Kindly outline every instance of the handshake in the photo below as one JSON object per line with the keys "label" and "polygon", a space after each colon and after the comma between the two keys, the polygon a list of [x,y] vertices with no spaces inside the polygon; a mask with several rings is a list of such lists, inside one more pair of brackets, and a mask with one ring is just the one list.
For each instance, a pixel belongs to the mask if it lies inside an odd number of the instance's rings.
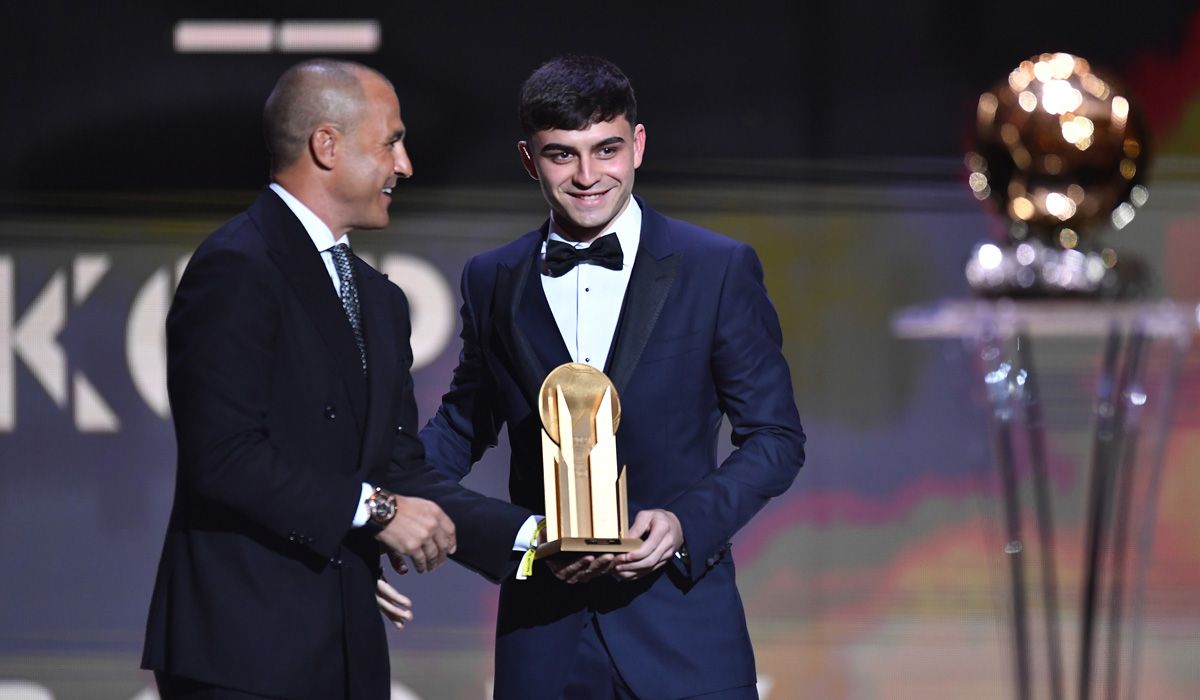
{"label": "handshake", "polygon": [[377,490],[368,503],[371,512],[370,521],[379,529],[375,537],[386,548],[395,568],[399,571],[404,568],[402,556],[407,556],[418,573],[430,571],[445,563],[447,557],[456,551],[456,537],[454,523],[437,504],[432,501],[416,497],[408,497]]}
{"label": "handshake", "polygon": [[[377,489],[368,501],[369,521],[377,531],[375,537],[385,548],[392,566],[397,573],[404,574],[409,570],[403,557],[407,556],[418,573],[430,571],[444,563],[449,555],[456,551],[455,524],[435,502],[421,498],[402,496]],[[380,611],[400,630],[413,619],[412,602],[381,577],[376,581],[376,601]]]}

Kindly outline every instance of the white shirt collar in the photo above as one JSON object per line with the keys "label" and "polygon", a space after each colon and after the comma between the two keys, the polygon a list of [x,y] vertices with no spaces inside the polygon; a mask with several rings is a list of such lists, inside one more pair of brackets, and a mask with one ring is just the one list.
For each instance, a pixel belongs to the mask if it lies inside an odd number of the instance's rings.
{"label": "white shirt collar", "polygon": [[[609,226],[609,230],[602,235],[615,232],[620,243],[624,258],[623,267],[628,268],[632,265],[639,245],[642,220],[642,212],[636,200],[631,196],[627,205],[624,209]],[[551,212],[548,240],[556,240],[570,243],[578,248],[586,247],[591,244],[577,243],[566,238],[561,235]],[[546,246],[543,242],[543,252]]]}
{"label": "white shirt collar", "polygon": [[299,220],[312,240],[318,251],[323,253],[333,247],[338,243],[343,242],[350,246],[349,234],[346,234],[339,242],[334,236],[330,228],[310,209],[278,183],[272,182],[269,186],[283,201]]}

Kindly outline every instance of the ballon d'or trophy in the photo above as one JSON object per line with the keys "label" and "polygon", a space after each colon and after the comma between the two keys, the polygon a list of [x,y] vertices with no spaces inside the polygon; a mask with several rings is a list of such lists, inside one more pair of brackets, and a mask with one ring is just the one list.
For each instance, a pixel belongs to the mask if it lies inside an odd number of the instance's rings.
{"label": "ballon d'or trophy", "polygon": [[586,364],[568,363],[555,368],[546,378],[540,390],[539,409],[543,426],[542,443],[546,517],[545,526],[546,542],[537,548],[536,557],[541,558],[564,552],[604,554],[635,551],[640,545],[641,539],[627,537],[628,513],[625,470],[617,466],[615,433],[620,420],[620,406],[615,387],[604,373]]}
{"label": "ballon d'or trophy", "polygon": [[1097,230],[1107,223],[1120,230],[1126,226],[1150,195],[1145,183],[1148,160],[1145,126],[1133,100],[1114,81],[1093,69],[1085,59],[1066,53],[1044,53],[1021,63],[999,84],[979,97],[974,150],[967,155],[970,186],[978,200],[991,200],[1010,221],[1007,240],[983,242],[977,245],[966,267],[967,280],[975,293],[992,297],[1132,297],[1143,293],[1150,280],[1145,264],[1126,255],[1118,264],[1118,253],[1097,243]]}

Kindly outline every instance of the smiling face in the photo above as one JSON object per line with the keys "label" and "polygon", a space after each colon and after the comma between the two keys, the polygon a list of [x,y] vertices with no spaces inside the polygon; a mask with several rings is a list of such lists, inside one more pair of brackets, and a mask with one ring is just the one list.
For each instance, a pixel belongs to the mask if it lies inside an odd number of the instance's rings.
{"label": "smiling face", "polygon": [[550,129],[534,132],[529,141],[522,141],[518,145],[523,164],[530,176],[539,181],[544,196],[551,207],[555,222],[565,237],[584,243],[606,232],[607,228],[624,209],[631,196],[636,169],[641,165],[645,142],[645,131],[642,124],[632,125],[621,115],[607,121],[593,123],[583,130]]}
{"label": "smiling face", "polygon": [[378,76],[367,74],[361,79],[364,98],[356,120],[340,134],[329,185],[338,225],[331,227],[338,236],[350,229],[377,229],[386,226],[389,220],[388,209],[392,199],[392,191],[398,180],[411,177],[412,166],[404,145],[405,127],[401,119],[398,99],[392,87]]}

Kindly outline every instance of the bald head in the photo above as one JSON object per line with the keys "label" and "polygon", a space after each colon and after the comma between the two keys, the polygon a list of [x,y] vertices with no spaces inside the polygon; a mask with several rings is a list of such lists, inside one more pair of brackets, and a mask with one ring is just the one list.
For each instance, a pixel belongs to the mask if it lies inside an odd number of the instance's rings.
{"label": "bald head", "polygon": [[271,174],[276,174],[296,162],[304,152],[309,138],[317,127],[328,123],[347,133],[353,130],[367,105],[364,80],[376,78],[390,84],[380,73],[355,62],[324,59],[315,59],[300,63],[290,68],[280,77],[268,98],[264,110],[264,125],[265,137],[271,160]]}

